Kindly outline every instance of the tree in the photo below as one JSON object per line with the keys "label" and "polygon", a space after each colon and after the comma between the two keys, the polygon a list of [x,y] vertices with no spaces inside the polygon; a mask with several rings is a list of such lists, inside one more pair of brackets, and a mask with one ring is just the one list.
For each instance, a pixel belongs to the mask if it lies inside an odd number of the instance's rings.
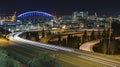
{"label": "tree", "polygon": [[118,21],[114,22],[112,22],[112,25],[113,33],[115,36],[119,36],[120,34],[120,29],[119,31],[120,27],[120,23],[117,23]]}
{"label": "tree", "polygon": [[48,53],[44,53],[39,55],[29,62],[29,67],[60,67],[59,62],[58,64],[57,60],[55,56],[52,56]]}
{"label": "tree", "polygon": [[74,48],[79,49],[80,38],[77,36],[75,36],[74,39],[74,45],[73,43],[74,47]]}
{"label": "tree", "polygon": [[91,40],[95,40],[95,35],[94,30],[93,30],[90,37]]}
{"label": "tree", "polygon": [[64,39],[63,37],[62,44],[63,46],[67,46],[66,41],[65,37]]}
{"label": "tree", "polygon": [[58,45],[62,46],[61,45],[62,40],[61,42],[61,36],[59,34],[58,39]]}
{"label": "tree", "polygon": [[30,40],[31,39],[30,34],[29,32],[26,32],[26,39]]}
{"label": "tree", "polygon": [[0,49],[0,67],[19,67],[21,66],[17,63],[19,62],[17,62],[13,59],[8,56],[6,51]]}
{"label": "tree", "polygon": [[45,31],[43,27],[42,34],[42,38],[45,37]]}
{"label": "tree", "polygon": [[36,41],[39,41],[39,33],[37,32],[35,32],[35,35]]}
{"label": "tree", "polygon": [[66,47],[71,47],[71,42],[72,44],[71,39],[72,41],[72,36],[69,34],[68,33],[67,40],[67,44],[68,46]]}
{"label": "tree", "polygon": [[85,29],[83,36],[82,37],[82,41],[83,43],[87,41],[88,41],[87,29],[86,31]]}
{"label": "tree", "polygon": [[97,35],[97,39],[100,39],[101,37],[100,29],[99,28]]}

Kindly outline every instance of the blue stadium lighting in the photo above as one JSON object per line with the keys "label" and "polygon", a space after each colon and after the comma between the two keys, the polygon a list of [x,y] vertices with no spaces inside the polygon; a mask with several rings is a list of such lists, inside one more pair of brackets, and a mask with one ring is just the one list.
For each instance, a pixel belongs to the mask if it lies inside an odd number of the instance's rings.
{"label": "blue stadium lighting", "polygon": [[53,18],[53,15],[50,14],[45,12],[35,11],[29,11],[31,12],[26,12],[17,16],[17,18],[21,18],[19,19],[23,18],[35,16],[48,18]]}

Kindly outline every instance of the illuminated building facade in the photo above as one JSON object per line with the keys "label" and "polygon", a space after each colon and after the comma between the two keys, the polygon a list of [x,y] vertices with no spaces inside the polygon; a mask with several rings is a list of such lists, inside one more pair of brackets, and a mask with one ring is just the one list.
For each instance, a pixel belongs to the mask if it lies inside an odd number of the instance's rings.
{"label": "illuminated building facade", "polygon": [[89,16],[88,10],[87,12],[79,11],[81,12],[76,11],[72,13],[74,14],[72,16],[73,22],[78,22],[80,18],[81,19],[86,18]]}
{"label": "illuminated building facade", "polygon": [[0,17],[0,22],[15,22],[16,18],[16,12],[13,13],[15,14],[1,14]]}
{"label": "illuminated building facade", "polygon": [[13,13],[15,14],[0,14],[0,28],[2,28],[8,30],[12,32],[13,30],[14,28],[15,30],[15,26],[16,16],[16,12]]}

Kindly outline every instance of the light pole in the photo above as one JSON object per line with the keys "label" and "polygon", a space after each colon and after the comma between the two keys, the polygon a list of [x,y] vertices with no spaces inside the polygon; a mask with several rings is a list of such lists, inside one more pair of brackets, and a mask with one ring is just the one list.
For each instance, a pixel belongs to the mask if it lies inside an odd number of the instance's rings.
{"label": "light pole", "polygon": [[108,54],[112,53],[111,52],[111,44],[110,46],[111,42],[111,36],[112,28],[111,30],[112,26],[112,17],[109,17],[109,37],[108,50]]}

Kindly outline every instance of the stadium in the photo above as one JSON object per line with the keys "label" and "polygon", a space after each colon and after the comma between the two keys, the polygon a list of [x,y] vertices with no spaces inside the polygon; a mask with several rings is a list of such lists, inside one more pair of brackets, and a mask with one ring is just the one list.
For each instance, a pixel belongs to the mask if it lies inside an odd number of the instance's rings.
{"label": "stadium", "polygon": [[53,20],[53,15],[50,14],[45,12],[37,11],[29,11],[31,12],[26,12],[21,14],[17,16],[17,20],[21,21],[23,23],[29,23],[29,22],[33,23],[46,22],[51,20],[52,18]]}

